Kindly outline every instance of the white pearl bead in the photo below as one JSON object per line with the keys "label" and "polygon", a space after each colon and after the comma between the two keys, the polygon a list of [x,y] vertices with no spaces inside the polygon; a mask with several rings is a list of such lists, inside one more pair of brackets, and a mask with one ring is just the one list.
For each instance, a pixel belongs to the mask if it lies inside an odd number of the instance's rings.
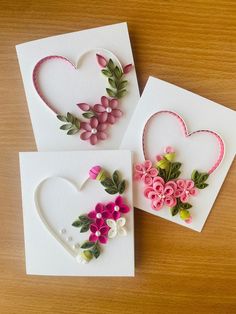
{"label": "white pearl bead", "polygon": [[97,213],[96,216],[96,218],[100,219],[102,217],[101,213]]}
{"label": "white pearl bead", "polygon": [[74,250],[75,249],[78,249],[80,247],[79,243],[77,243],[73,245]]}
{"label": "white pearl bead", "polygon": [[107,113],[111,113],[112,109],[109,107],[107,107],[106,110]]}
{"label": "white pearl bead", "polygon": [[68,242],[71,242],[73,239],[70,235],[67,239]]}
{"label": "white pearl bead", "polygon": [[97,133],[97,129],[93,128],[91,131],[92,134],[96,134]]}
{"label": "white pearl bead", "polygon": [[66,229],[64,228],[60,230],[61,235],[62,234],[65,234],[66,233]]}
{"label": "white pearl bead", "polygon": [[96,231],[95,235],[98,237],[101,235],[100,231]]}
{"label": "white pearl bead", "polygon": [[119,211],[120,207],[119,209],[119,206],[116,205],[114,208],[115,211]]}

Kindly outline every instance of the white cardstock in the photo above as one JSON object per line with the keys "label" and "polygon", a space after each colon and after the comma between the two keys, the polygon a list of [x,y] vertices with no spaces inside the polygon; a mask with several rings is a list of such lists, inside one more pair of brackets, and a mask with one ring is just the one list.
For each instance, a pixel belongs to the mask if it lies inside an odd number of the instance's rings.
{"label": "white cardstock", "polygon": [[32,76],[35,65],[42,59],[48,56],[61,56],[69,60],[76,68],[61,59],[53,59],[43,64],[40,69],[37,78],[42,94],[57,111],[59,113],[65,115],[69,112],[80,118],[80,120],[87,121],[82,116],[82,112],[76,104],[81,103],[88,103],[89,105],[100,104],[102,96],[107,96],[106,89],[109,87],[108,80],[101,72],[101,68],[98,64],[96,58],[97,53],[112,59],[123,66],[134,63],[127,26],[126,22],[108,26],[76,32],[51,37],[20,44],[16,46],[17,54],[23,81],[35,138],[38,150],[43,151],[78,150],[92,149],[97,150],[118,148],[128,125],[136,105],[139,99],[139,93],[136,75],[134,66],[125,78],[128,82],[127,89],[128,93],[119,100],[119,108],[124,113],[114,125],[110,125],[106,132],[108,133],[108,139],[101,141],[95,145],[91,145],[88,141],[80,140],[80,133],[68,136],[60,127],[63,123],[56,118],[56,114],[47,106],[38,94],[34,86]]}
{"label": "white cardstock", "polygon": [[[127,151],[108,151],[55,152],[20,153],[20,163],[25,245],[26,267],[27,274],[42,275],[75,276],[134,276],[134,236],[132,190],[131,152]],[[94,210],[96,204],[100,202],[105,204],[114,201],[118,194],[112,195],[105,192],[104,188],[98,180],[88,179],[88,172],[94,165],[99,165],[110,173],[118,169],[123,179],[127,180],[127,187],[123,195],[124,201],[131,209],[129,213],[121,215],[126,219],[125,228],[127,232],[126,236],[118,236],[108,240],[107,244],[101,246],[101,254],[97,259],[93,258],[88,264],[78,263],[80,254],[83,250],[78,247],[89,238],[90,232],[80,233],[80,228],[73,227],[72,223],[80,216]]]}
{"label": "white cardstock", "polygon": [[[150,77],[130,123],[121,145],[121,149],[131,149],[134,153],[134,164],[141,163],[144,161],[142,142],[142,136],[145,125],[149,118],[157,112],[164,110],[168,110],[176,113],[184,119],[189,133],[199,130],[208,129],[216,132],[221,136],[225,144],[225,154],[223,160],[217,169],[212,173],[207,181],[210,185],[203,190],[199,190],[199,194],[188,201],[194,206],[190,210],[192,217],[192,223],[188,224],[177,215],[172,217],[169,209],[165,207],[158,211],[151,209],[151,200],[144,197],[144,183],[139,181],[134,181],[134,206],[155,215],[200,232],[203,227],[234,158],[236,149],[236,113],[232,110],[200,96],[164,81]],[[186,138],[177,119],[169,115],[160,115],[152,119],[146,128],[144,139],[145,150],[148,159],[155,161],[156,155],[162,154],[166,146],[173,146],[176,152],[176,156],[175,160],[182,163],[180,178],[191,178],[191,172],[196,169],[202,172],[206,172],[213,165],[219,154],[219,144],[214,137],[204,134],[198,133]]]}

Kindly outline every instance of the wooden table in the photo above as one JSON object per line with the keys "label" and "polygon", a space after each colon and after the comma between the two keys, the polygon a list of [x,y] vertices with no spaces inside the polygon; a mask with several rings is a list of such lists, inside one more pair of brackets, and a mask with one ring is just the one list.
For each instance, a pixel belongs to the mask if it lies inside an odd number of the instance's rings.
{"label": "wooden table", "polygon": [[184,1],[136,1],[112,1],[102,0],[98,1],[74,0],[60,1],[0,0],[0,120],[0,180],[0,307],[0,314],[27,313],[51,314],[56,313],[113,313],[153,313],[208,313],[231,314],[236,312],[236,234],[235,230],[236,212],[235,208],[236,174],[235,163],[231,168],[204,229],[201,234],[189,230],[141,211],[135,210],[136,254],[136,278],[69,278],[25,276],[23,231],[18,159],[18,151],[32,151],[36,149],[14,46],[19,43],[58,34],[120,22],[128,21],[133,50],[140,87],[142,92],[148,76],[152,75],[176,84],[236,110],[236,5],[235,1],[204,0]]}

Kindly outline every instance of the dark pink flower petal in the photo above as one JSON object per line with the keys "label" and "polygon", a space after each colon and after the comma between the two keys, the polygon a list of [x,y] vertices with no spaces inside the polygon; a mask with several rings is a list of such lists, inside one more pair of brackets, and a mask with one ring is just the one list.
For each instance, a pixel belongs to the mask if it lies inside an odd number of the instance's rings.
{"label": "dark pink flower petal", "polygon": [[114,207],[117,205],[115,203],[111,202],[106,205],[106,209],[111,213],[115,212],[114,211]]}
{"label": "dark pink flower petal", "polygon": [[114,124],[116,121],[115,117],[111,114],[108,114],[107,122],[111,124]]}
{"label": "dark pink flower petal", "polygon": [[99,113],[105,112],[105,110],[104,106],[103,106],[99,104],[95,104],[94,106],[94,110]]}
{"label": "dark pink flower petal", "polygon": [[93,234],[90,234],[89,239],[90,242],[95,242],[99,239],[98,238],[95,234],[91,233]]}
{"label": "dark pink flower petal", "polygon": [[95,224],[91,224],[90,227],[90,231],[94,233],[96,233],[97,230],[98,232],[98,226]]}
{"label": "dark pink flower petal", "polygon": [[109,218],[110,218],[110,212],[109,214],[108,210],[104,210],[102,213],[102,218],[105,220]]}
{"label": "dark pink flower petal", "polygon": [[90,123],[91,127],[93,128],[97,128],[98,124],[98,119],[96,117],[92,117],[94,118],[91,118]]}
{"label": "dark pink flower petal", "polygon": [[96,224],[99,230],[101,227],[102,225],[103,227],[104,221],[102,218],[97,218],[96,220]]}
{"label": "dark pink flower petal", "polygon": [[81,125],[81,129],[88,131],[92,131],[90,130],[92,129],[90,123],[85,122],[81,122],[80,127]]}
{"label": "dark pink flower petal", "polygon": [[113,109],[112,112],[112,114],[113,116],[118,118],[122,116],[123,114],[121,110],[117,109]]}
{"label": "dark pink flower petal", "polygon": [[106,244],[108,240],[108,238],[102,235],[101,236],[100,235],[98,239],[101,244]]}
{"label": "dark pink flower petal", "polygon": [[104,208],[103,204],[99,203],[98,203],[95,208],[96,213],[101,213],[104,209]]}
{"label": "dark pink flower petal", "polygon": [[78,103],[77,106],[83,111],[89,111],[90,109],[90,105],[89,105],[85,103]]}
{"label": "dark pink flower petal", "polygon": [[97,134],[97,138],[100,140],[105,140],[109,137],[108,136],[105,132],[98,132]]}
{"label": "dark pink flower petal", "polygon": [[120,212],[125,214],[126,212],[127,214],[130,210],[130,209],[127,205],[123,204],[120,206]]}
{"label": "dark pink flower petal", "polygon": [[102,67],[106,67],[107,63],[107,60],[102,55],[98,54],[96,54],[97,61],[100,66]]}
{"label": "dark pink flower petal", "polygon": [[98,118],[100,123],[105,123],[106,122],[108,117],[108,113],[105,111],[101,113]]}
{"label": "dark pink flower petal", "polygon": [[118,220],[116,219],[120,218],[121,215],[119,211],[114,211],[112,215],[114,220]]}
{"label": "dark pink flower petal", "polygon": [[116,109],[118,106],[118,100],[116,99],[111,99],[109,105],[110,108],[112,109]]}
{"label": "dark pink flower petal", "polygon": [[96,212],[94,211],[92,211],[88,213],[88,217],[91,219],[95,219],[96,217]]}
{"label": "dark pink flower petal", "polygon": [[106,96],[102,96],[101,99],[101,103],[105,108],[109,106],[109,100]]}
{"label": "dark pink flower petal", "polygon": [[126,74],[130,72],[133,66],[132,64],[129,64],[125,66],[124,65],[123,70],[124,74]]}
{"label": "dark pink flower petal", "polygon": [[118,196],[115,200],[115,204],[120,207],[123,203],[123,198],[120,196]]}
{"label": "dark pink flower petal", "polygon": [[101,227],[99,231],[100,231],[101,235],[107,235],[108,232],[110,228],[106,225],[105,225]]}
{"label": "dark pink flower petal", "polygon": [[109,124],[103,123],[102,123],[98,125],[97,130],[99,131],[103,131],[107,129],[108,125]]}
{"label": "dark pink flower petal", "polygon": [[86,132],[88,131],[81,133],[80,137],[82,140],[86,140],[90,138],[91,136],[91,132]]}
{"label": "dark pink flower petal", "polygon": [[97,144],[98,140],[97,135],[93,134],[90,136],[90,141],[91,145],[93,145]]}

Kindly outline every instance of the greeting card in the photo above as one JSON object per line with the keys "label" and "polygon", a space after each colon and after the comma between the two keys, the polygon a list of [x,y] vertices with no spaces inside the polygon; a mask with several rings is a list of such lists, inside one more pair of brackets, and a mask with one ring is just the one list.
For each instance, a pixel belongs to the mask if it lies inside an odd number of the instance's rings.
{"label": "greeting card", "polygon": [[197,231],[201,231],[234,158],[236,149],[236,139],[234,135],[236,130],[236,113],[230,109],[164,81],[150,77],[123,140],[121,147],[132,150],[134,154],[134,206],[148,212]]}
{"label": "greeting card", "polygon": [[113,149],[118,148],[139,98],[139,94],[131,47],[126,22],[113,25],[66,34],[33,41],[16,46],[22,76],[35,138],[38,150],[43,151],[97,149]]}
{"label": "greeting card", "polygon": [[106,151],[59,152],[20,153],[20,163],[25,244],[26,270],[27,274],[48,275],[93,276],[134,276],[134,237],[132,191],[132,178],[131,153],[127,151]]}

